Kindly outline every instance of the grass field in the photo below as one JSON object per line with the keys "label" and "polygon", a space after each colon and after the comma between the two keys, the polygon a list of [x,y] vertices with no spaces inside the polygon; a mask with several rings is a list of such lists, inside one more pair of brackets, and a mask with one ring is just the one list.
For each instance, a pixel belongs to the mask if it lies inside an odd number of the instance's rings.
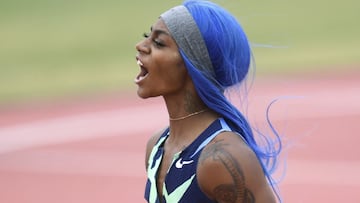
{"label": "grass field", "polygon": [[[90,94],[98,92],[111,92],[125,90],[133,87],[133,77],[137,74],[138,69],[134,59],[135,53],[134,45],[142,38],[142,33],[147,31],[159,14],[172,6],[179,4],[182,1],[165,1],[155,0],[151,1],[127,0],[118,1],[112,0],[97,1],[93,0],[58,1],[50,0],[1,0],[0,5],[0,103],[5,103],[45,98],[54,98],[82,94]],[[358,68],[360,63],[360,27],[357,22],[360,18],[360,2],[354,0],[334,1],[330,2],[323,0],[316,1],[304,0],[295,3],[283,0],[271,0],[267,2],[218,0],[217,2],[235,14],[242,24],[253,46],[257,64],[257,70],[259,74],[273,74],[296,73],[300,71],[326,71],[330,68],[341,67],[342,72],[346,67]]]}

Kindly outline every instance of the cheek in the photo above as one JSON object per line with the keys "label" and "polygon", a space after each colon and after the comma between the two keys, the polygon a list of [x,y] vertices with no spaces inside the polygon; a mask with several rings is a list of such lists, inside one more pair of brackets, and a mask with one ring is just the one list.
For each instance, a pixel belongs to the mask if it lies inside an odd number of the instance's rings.
{"label": "cheek", "polygon": [[179,84],[183,82],[187,76],[187,70],[181,58],[178,57],[170,63],[169,64],[166,68],[167,68],[166,74],[169,81],[170,82]]}
{"label": "cheek", "polygon": [[165,55],[158,55],[156,58],[158,59],[157,62],[158,71],[164,76],[169,79],[175,79],[184,75],[187,71],[183,61],[180,55],[177,51],[173,51],[169,52]]}

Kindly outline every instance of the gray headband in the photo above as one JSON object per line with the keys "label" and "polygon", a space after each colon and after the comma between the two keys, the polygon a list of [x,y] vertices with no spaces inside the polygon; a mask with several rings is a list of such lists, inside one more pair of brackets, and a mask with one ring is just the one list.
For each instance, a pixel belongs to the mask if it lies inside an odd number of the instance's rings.
{"label": "gray headband", "polygon": [[205,42],[197,25],[193,18],[185,6],[181,5],[173,8],[160,15],[168,29],[170,33],[180,48],[190,60],[195,67],[205,73],[210,73],[213,78],[215,75],[214,71]]}

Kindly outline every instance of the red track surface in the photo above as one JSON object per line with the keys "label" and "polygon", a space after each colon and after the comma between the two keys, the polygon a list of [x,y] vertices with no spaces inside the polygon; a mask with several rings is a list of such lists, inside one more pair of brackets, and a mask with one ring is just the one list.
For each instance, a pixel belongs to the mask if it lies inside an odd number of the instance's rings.
{"label": "red track surface", "polygon": [[[128,96],[63,103],[42,104],[0,109],[0,203],[64,203],[143,202],[143,189],[145,180],[144,159],[144,147],[149,136],[166,124],[167,116],[161,99],[139,100],[134,94]],[[360,81],[357,73],[340,76],[330,75],[319,77],[286,78],[278,77],[257,79],[250,93],[248,113],[253,121],[260,127],[265,126],[263,122],[267,105],[277,96],[302,96],[281,99],[271,107],[270,117],[286,142],[287,168],[285,179],[279,184],[284,202],[298,203],[305,202],[360,202],[360,195],[357,193],[360,187],[360,148],[358,148],[360,127]]]}

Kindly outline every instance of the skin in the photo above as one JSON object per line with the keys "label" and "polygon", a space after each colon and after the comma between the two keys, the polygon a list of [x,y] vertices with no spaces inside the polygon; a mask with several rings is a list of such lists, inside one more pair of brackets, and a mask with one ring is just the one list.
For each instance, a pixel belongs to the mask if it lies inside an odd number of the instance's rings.
{"label": "skin", "polygon": [[[271,203],[275,201],[272,191],[267,183],[257,158],[253,152],[243,141],[239,136],[232,132],[225,132],[220,134],[205,147],[201,154],[197,168],[197,180],[202,191],[211,199],[220,203],[235,203],[240,202],[244,203],[261,202]],[[135,46],[138,52],[137,59],[139,59],[148,72],[146,78],[137,83],[138,87],[137,93],[142,98],[146,98],[163,96],[170,118],[182,117],[207,108],[199,97],[195,90],[193,82],[188,74],[183,61],[179,53],[177,45],[162,20],[158,19],[152,27],[150,34]],[[182,150],[195,140],[199,134],[205,130],[209,125],[220,116],[213,111],[209,109],[203,113],[182,120],[174,121],[169,121],[170,125],[170,135],[164,145],[164,155],[158,173],[157,186],[159,194],[162,194],[162,187],[167,171],[170,166],[174,154]],[[147,144],[145,161],[146,169],[151,150],[161,135],[163,130],[150,138]]]}

